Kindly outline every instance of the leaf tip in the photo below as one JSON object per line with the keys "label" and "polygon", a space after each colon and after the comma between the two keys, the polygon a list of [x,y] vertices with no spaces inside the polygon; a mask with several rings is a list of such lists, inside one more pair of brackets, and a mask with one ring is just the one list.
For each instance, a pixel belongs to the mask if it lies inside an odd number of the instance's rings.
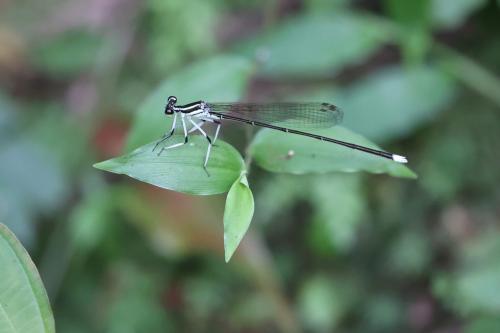
{"label": "leaf tip", "polygon": [[404,175],[405,178],[411,179],[413,180],[418,179],[418,176],[414,171],[407,167],[405,167],[405,171],[406,171]]}
{"label": "leaf tip", "polygon": [[118,168],[119,163],[117,163],[116,158],[112,158],[114,159],[111,159],[103,161],[93,164],[93,167],[100,170],[112,172],[116,172],[117,166]]}
{"label": "leaf tip", "polygon": [[228,243],[227,236],[228,235],[224,234],[224,250],[225,262],[228,263],[232,257],[236,249],[236,247],[231,247]]}
{"label": "leaf tip", "polygon": [[97,169],[104,170],[105,170],[103,165],[104,165],[106,161],[102,161],[100,162],[94,163],[92,166]]}

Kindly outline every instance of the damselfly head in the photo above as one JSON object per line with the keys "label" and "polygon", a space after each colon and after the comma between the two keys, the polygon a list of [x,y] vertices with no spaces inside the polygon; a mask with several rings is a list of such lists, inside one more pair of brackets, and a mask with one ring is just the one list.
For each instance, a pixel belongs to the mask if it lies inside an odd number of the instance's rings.
{"label": "damselfly head", "polygon": [[165,114],[170,115],[174,113],[174,107],[177,101],[177,98],[174,96],[169,96],[168,99],[167,103],[165,107]]}

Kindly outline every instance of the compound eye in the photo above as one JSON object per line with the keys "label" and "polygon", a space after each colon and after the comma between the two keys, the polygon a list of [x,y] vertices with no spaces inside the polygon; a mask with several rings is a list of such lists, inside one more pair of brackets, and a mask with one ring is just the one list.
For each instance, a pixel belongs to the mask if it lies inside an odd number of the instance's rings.
{"label": "compound eye", "polygon": [[168,104],[172,104],[171,105],[176,103],[177,102],[177,98],[174,96],[169,96],[168,99]]}

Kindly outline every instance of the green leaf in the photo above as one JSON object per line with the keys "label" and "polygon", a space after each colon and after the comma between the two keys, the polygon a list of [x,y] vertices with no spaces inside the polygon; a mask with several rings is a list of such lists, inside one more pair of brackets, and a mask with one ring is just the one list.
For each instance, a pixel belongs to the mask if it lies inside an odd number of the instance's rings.
{"label": "green leaf", "polygon": [[356,290],[353,282],[347,279],[335,278],[324,275],[317,275],[308,278],[303,284],[300,291],[298,299],[298,309],[299,315],[303,323],[310,331],[323,332],[337,331],[334,329],[348,312],[356,296]]}
{"label": "green leaf", "polygon": [[197,63],[172,76],[162,83],[140,106],[127,140],[126,149],[130,151],[139,146],[158,138],[170,128],[172,119],[164,114],[165,103],[169,95],[175,95],[180,103],[187,103],[198,100],[215,101],[238,101],[244,92],[252,70],[252,65],[242,57],[228,56],[223,55]]}
{"label": "green leaf", "polygon": [[400,24],[407,27],[409,26],[418,27],[425,26],[429,23],[429,18],[431,5],[430,0],[410,1],[389,0],[385,0],[384,4],[388,12],[391,16],[395,20]]}
{"label": "green leaf", "polygon": [[422,276],[427,270],[429,268],[432,257],[432,246],[430,243],[426,234],[417,228],[408,228],[407,230],[401,231],[389,247],[386,260],[387,266],[384,270],[391,273],[393,276],[398,275],[406,278]]}
{"label": "green leaf", "polygon": [[32,61],[35,67],[53,74],[61,76],[67,76],[77,74],[93,65],[95,63],[98,52],[103,42],[102,37],[84,30],[71,30],[60,35],[38,46],[32,54]]}
{"label": "green leaf", "polygon": [[311,177],[302,187],[308,186],[311,190],[307,197],[311,205],[314,209],[313,221],[311,232],[313,241],[312,245],[320,245],[319,249],[326,246],[322,244],[325,240],[328,242],[329,248],[334,247],[335,252],[346,252],[350,250],[356,239],[358,227],[366,210],[366,205],[361,186],[360,177],[357,175],[330,175]]}
{"label": "green leaf", "polygon": [[224,217],[224,238],[225,260],[228,262],[237,248],[246,232],[247,231],[253,216],[254,210],[254,201],[252,193],[249,187],[247,179],[243,172],[240,177],[233,184],[227,196]]}
{"label": "green leaf", "polygon": [[35,333],[39,333],[55,332],[55,328],[53,316],[48,297],[44,288],[42,281],[34,264],[26,251],[13,233],[0,223],[0,332],[11,333],[26,332]]}
{"label": "green leaf", "polygon": [[238,45],[235,50],[251,58],[261,55],[264,61],[260,70],[263,74],[271,76],[290,75],[319,75],[324,76],[326,71],[333,73],[349,65],[361,63],[378,49],[384,43],[391,37],[385,27],[368,17],[347,12],[332,14],[312,14],[298,17],[291,19],[265,34]]}
{"label": "green leaf", "polygon": [[486,315],[497,315],[500,310],[500,259],[497,254],[500,252],[500,240],[498,231],[494,229],[484,229],[482,233],[478,233],[475,238],[468,241],[460,251],[455,251],[457,256],[457,267],[454,271],[444,272],[439,274],[434,278],[433,285],[433,293],[456,312],[462,315],[471,315],[475,314]]}
{"label": "green leaf", "polygon": [[[251,153],[258,165],[269,171],[295,174],[336,172],[350,172],[365,171],[373,173],[386,173],[395,177],[416,178],[416,174],[405,166],[387,159],[334,144],[300,136],[267,129],[263,129],[255,137],[251,146]],[[340,126],[333,128],[313,131],[317,134],[357,144],[376,149],[381,149],[365,138]]]}
{"label": "green leaf", "polygon": [[475,11],[484,6],[487,2],[486,0],[432,0],[432,13],[433,23],[440,28],[452,29],[463,24],[469,15],[470,15]]}
{"label": "green leaf", "polygon": [[416,67],[409,69],[398,67],[390,67],[378,71],[356,84],[348,88],[337,103],[345,110],[344,125],[374,140],[383,141],[401,137],[409,134],[420,125],[430,121],[446,107],[454,96],[454,84],[443,72],[431,67]]}
{"label": "green leaf", "polygon": [[482,317],[478,318],[467,324],[464,330],[464,333],[483,333],[500,332],[500,319],[497,314],[497,316],[486,317]]}
{"label": "green leaf", "polygon": [[405,318],[405,307],[402,298],[390,294],[387,290],[381,290],[380,293],[372,296],[364,297],[360,310],[363,315],[362,327],[358,332],[395,332],[403,325]]}
{"label": "green leaf", "polygon": [[[206,138],[199,136],[191,136],[188,144],[164,151],[159,157],[157,153],[160,146],[153,152],[156,142],[145,145],[128,154],[95,164],[96,168],[119,174],[125,174],[131,177],[163,188],[185,193],[199,195],[209,195],[223,193],[228,190],[244,169],[244,163],[239,153],[230,145],[220,140],[212,148],[207,167],[208,176],[203,167],[207,146]],[[184,141],[184,137],[180,135],[175,135],[165,142],[166,146]]]}
{"label": "green leaf", "polygon": [[405,68],[398,66],[393,66],[378,70],[344,89],[332,86],[310,91],[302,95],[289,96],[287,100],[298,101],[324,101],[339,105],[344,111],[343,125],[378,142],[388,141],[407,136],[422,125],[435,119],[449,104],[455,95],[455,86],[452,80],[442,71],[435,67],[428,66]]}
{"label": "green leaf", "polygon": [[[168,332],[176,331],[168,312],[164,310],[162,303],[157,301],[156,295],[161,294],[161,280],[156,276],[154,272],[146,272],[126,261],[113,266],[116,276],[114,289],[115,297],[110,298],[109,302],[106,306],[106,316],[102,319],[103,332],[113,333],[136,332],[142,331],[149,332],[153,332],[161,328]],[[105,290],[100,290],[101,294],[105,293]]]}

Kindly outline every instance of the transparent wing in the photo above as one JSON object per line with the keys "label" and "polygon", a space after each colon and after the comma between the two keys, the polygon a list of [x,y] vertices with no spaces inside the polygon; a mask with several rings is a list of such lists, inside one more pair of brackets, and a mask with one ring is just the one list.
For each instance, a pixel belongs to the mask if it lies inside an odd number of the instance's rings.
{"label": "transparent wing", "polygon": [[343,117],[343,113],[341,109],[332,104],[326,103],[208,103],[211,113],[228,115],[252,121],[261,122],[284,127],[298,129],[326,128],[335,126],[341,122]]}

